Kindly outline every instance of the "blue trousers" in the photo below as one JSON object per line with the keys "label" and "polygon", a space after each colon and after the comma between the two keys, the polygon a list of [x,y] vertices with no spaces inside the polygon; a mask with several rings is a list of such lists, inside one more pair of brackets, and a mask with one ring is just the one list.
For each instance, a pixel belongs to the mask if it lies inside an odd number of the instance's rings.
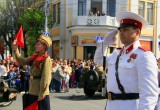
{"label": "blue trousers", "polygon": [[61,82],[56,80],[55,81],[55,90],[56,92],[60,92],[61,90]]}

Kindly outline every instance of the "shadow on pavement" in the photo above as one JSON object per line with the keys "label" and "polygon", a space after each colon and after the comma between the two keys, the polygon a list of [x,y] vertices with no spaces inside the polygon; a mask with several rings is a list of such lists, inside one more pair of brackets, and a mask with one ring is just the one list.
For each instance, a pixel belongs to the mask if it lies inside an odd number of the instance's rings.
{"label": "shadow on pavement", "polygon": [[89,100],[97,100],[106,99],[103,97],[99,94],[95,94],[94,96],[90,97],[88,97],[84,95],[74,95],[74,94],[71,96],[58,96],[54,97],[57,98],[65,100],[71,100],[76,101]]}

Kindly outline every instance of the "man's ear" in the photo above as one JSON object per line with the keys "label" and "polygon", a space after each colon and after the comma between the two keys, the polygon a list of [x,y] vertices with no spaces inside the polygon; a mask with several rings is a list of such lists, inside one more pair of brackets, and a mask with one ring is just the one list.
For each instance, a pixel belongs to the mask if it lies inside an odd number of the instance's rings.
{"label": "man's ear", "polygon": [[141,32],[142,31],[138,28],[136,29],[134,29],[137,36],[140,36]]}
{"label": "man's ear", "polygon": [[137,35],[139,35],[140,37],[141,31],[138,27],[136,30],[135,28],[136,34]]}

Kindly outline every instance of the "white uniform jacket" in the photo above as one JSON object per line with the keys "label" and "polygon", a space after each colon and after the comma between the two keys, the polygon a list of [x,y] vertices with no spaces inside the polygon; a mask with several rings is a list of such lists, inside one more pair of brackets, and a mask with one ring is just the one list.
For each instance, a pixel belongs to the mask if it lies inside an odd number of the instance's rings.
{"label": "white uniform jacket", "polygon": [[[119,78],[121,83],[125,90],[125,93],[139,93],[139,99],[135,100],[108,100],[107,103],[106,110],[154,110],[155,107],[158,99],[158,82],[157,78],[158,74],[157,62],[155,57],[151,51],[146,51],[138,47],[140,47],[141,46],[139,41],[137,41],[132,44],[128,46],[121,49],[115,49],[112,54],[106,56],[106,64],[108,67],[107,87],[107,91],[110,92],[117,93],[121,93],[121,92],[118,87],[115,74],[115,66],[117,57],[122,49],[122,53],[119,59],[118,70]],[[102,45],[100,45],[97,49],[94,58],[94,62],[97,64],[102,66],[103,62]]]}

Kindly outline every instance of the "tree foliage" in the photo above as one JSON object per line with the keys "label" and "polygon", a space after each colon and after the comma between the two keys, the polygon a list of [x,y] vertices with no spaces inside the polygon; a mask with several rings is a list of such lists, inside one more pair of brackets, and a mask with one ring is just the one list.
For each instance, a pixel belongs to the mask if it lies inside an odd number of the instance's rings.
{"label": "tree foliage", "polygon": [[11,17],[9,8],[11,8],[11,7],[7,7],[9,5],[7,3],[6,5],[7,8],[3,7],[0,7],[0,38],[1,36],[3,40],[4,39],[5,44],[5,48],[8,47],[9,47],[10,54],[12,50],[11,46],[12,42],[12,40],[14,35],[13,34],[13,29],[15,29],[13,21],[13,18]]}
{"label": "tree foliage", "polygon": [[20,23],[23,25],[24,31],[25,29],[27,33],[26,34],[26,39],[29,45],[28,46],[28,50],[29,50],[28,52],[30,56],[34,51],[34,48],[33,48],[37,39],[38,38],[40,34],[42,29],[43,29],[44,21],[45,18],[43,13],[41,12],[37,9],[29,9],[25,11],[23,15],[19,18]]}
{"label": "tree foliage", "polygon": [[[44,21],[44,16],[43,12],[44,11],[39,9],[43,7],[43,1],[45,0],[32,0],[34,1],[28,0],[5,0],[6,2],[6,6],[4,7],[0,7],[0,36],[3,36],[5,43],[9,48],[11,55],[12,53],[12,49],[11,47],[12,41],[20,26],[21,25],[23,26],[24,36],[25,41],[27,41],[29,46],[28,53],[29,51],[29,54],[33,53],[34,50],[33,45],[35,42],[35,41],[39,35],[41,29],[42,31],[43,27]],[[25,44],[24,53],[27,53],[27,49]],[[38,3],[42,4],[41,5],[41,7],[34,5]],[[8,38],[5,36],[9,36]],[[42,2],[39,2],[40,1]],[[26,45],[26,42],[25,43]]]}

